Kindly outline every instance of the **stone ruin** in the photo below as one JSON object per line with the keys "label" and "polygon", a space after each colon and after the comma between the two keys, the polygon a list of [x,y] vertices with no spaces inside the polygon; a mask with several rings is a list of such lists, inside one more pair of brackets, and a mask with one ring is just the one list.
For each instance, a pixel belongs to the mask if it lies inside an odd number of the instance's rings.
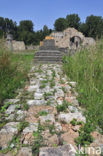
{"label": "stone ruin", "polygon": [[32,50],[38,50],[39,48],[39,46],[31,45],[25,45],[24,41],[19,41],[13,40],[13,36],[11,34],[7,34],[6,43],[6,47],[11,51],[19,51]]}
{"label": "stone ruin", "polygon": [[60,48],[67,48],[71,50],[73,49],[75,50],[81,47],[81,46],[85,47],[93,45],[95,45],[95,40],[92,38],[86,37],[80,32],[73,28],[68,28],[62,32],[55,32],[51,33],[51,34],[50,36],[54,38],[55,42],[55,45],[59,47]]}
{"label": "stone ruin", "polygon": [[12,34],[7,34],[6,43],[7,48],[11,51],[22,51],[26,49],[24,41],[17,41],[13,40],[13,38]]}
{"label": "stone ruin", "polygon": [[38,52],[36,52],[35,57],[35,62],[60,62],[62,61],[62,57],[64,54],[68,54],[73,55],[76,51],[82,47],[87,47],[92,45],[96,45],[94,44],[96,43],[94,39],[89,37],[85,37],[82,33],[73,28],[68,28],[62,32],[52,32],[50,36],[47,36],[43,42],[40,42],[40,48]]}
{"label": "stone ruin", "polygon": [[17,41],[13,40],[12,42],[13,50],[15,51],[19,50],[17,51],[22,51],[26,49],[24,41]]}
{"label": "stone ruin", "polygon": [[58,47],[55,46],[55,40],[50,37],[50,38],[47,39],[47,38],[44,40],[40,47],[38,52],[35,53],[35,57],[34,61],[35,63],[39,62],[43,63],[47,62],[45,63],[49,62],[48,63],[62,62],[62,54],[59,50]]}

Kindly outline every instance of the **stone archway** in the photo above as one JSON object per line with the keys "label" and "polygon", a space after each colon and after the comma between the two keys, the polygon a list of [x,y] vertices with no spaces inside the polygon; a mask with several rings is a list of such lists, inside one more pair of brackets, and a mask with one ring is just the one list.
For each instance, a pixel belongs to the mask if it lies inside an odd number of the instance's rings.
{"label": "stone archway", "polygon": [[80,47],[82,40],[79,36],[74,36],[70,38],[70,47],[74,49],[76,49]]}

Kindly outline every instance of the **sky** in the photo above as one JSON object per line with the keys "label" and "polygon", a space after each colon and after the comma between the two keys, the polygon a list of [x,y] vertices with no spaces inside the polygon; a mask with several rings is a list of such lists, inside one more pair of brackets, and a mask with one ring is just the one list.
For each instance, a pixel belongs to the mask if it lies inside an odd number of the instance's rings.
{"label": "sky", "polygon": [[68,14],[72,14],[75,13],[79,15],[81,19],[82,22],[85,22],[86,17],[92,14],[98,16],[103,16],[103,0],[0,0],[0,16],[6,18],[12,19],[12,20],[17,22],[18,25],[21,20],[32,20],[34,24],[34,31],[42,29],[44,25],[46,25],[50,28],[53,29],[54,27],[54,23],[57,18],[63,17],[65,18]]}

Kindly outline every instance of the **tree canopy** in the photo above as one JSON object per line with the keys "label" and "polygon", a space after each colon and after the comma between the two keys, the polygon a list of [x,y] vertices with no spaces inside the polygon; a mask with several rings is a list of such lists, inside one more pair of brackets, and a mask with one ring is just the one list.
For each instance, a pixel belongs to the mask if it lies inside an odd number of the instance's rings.
{"label": "tree canopy", "polygon": [[56,31],[62,31],[66,29],[67,27],[67,23],[65,18],[59,18],[55,21],[54,26]]}
{"label": "tree canopy", "polygon": [[78,30],[79,29],[80,21],[80,16],[79,18],[78,14],[71,14],[66,16],[67,27],[72,27]]}
{"label": "tree canopy", "polygon": [[89,37],[97,38],[95,37],[100,38],[101,38],[103,34],[103,18],[101,16],[97,16],[91,15],[92,16],[88,16],[86,19],[86,22],[87,30],[86,30]]}
{"label": "tree canopy", "polygon": [[33,26],[34,26],[32,21],[30,20],[22,20],[24,21],[20,21],[19,28],[20,31],[26,31],[33,32]]}

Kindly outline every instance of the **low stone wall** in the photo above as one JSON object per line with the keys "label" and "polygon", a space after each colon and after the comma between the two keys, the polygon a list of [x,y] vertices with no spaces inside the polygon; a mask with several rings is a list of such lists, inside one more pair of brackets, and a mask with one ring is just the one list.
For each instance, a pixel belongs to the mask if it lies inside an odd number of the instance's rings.
{"label": "low stone wall", "polygon": [[26,50],[38,50],[39,49],[39,45],[28,45],[27,47],[26,45]]}
{"label": "low stone wall", "polygon": [[85,37],[84,42],[83,40],[83,44],[85,47],[89,45],[90,46],[97,44],[96,43],[94,39],[90,37]]}
{"label": "low stone wall", "polygon": [[22,51],[26,49],[25,44],[23,41],[17,41],[13,40],[12,43],[12,49],[15,51],[19,50],[17,51]]}

